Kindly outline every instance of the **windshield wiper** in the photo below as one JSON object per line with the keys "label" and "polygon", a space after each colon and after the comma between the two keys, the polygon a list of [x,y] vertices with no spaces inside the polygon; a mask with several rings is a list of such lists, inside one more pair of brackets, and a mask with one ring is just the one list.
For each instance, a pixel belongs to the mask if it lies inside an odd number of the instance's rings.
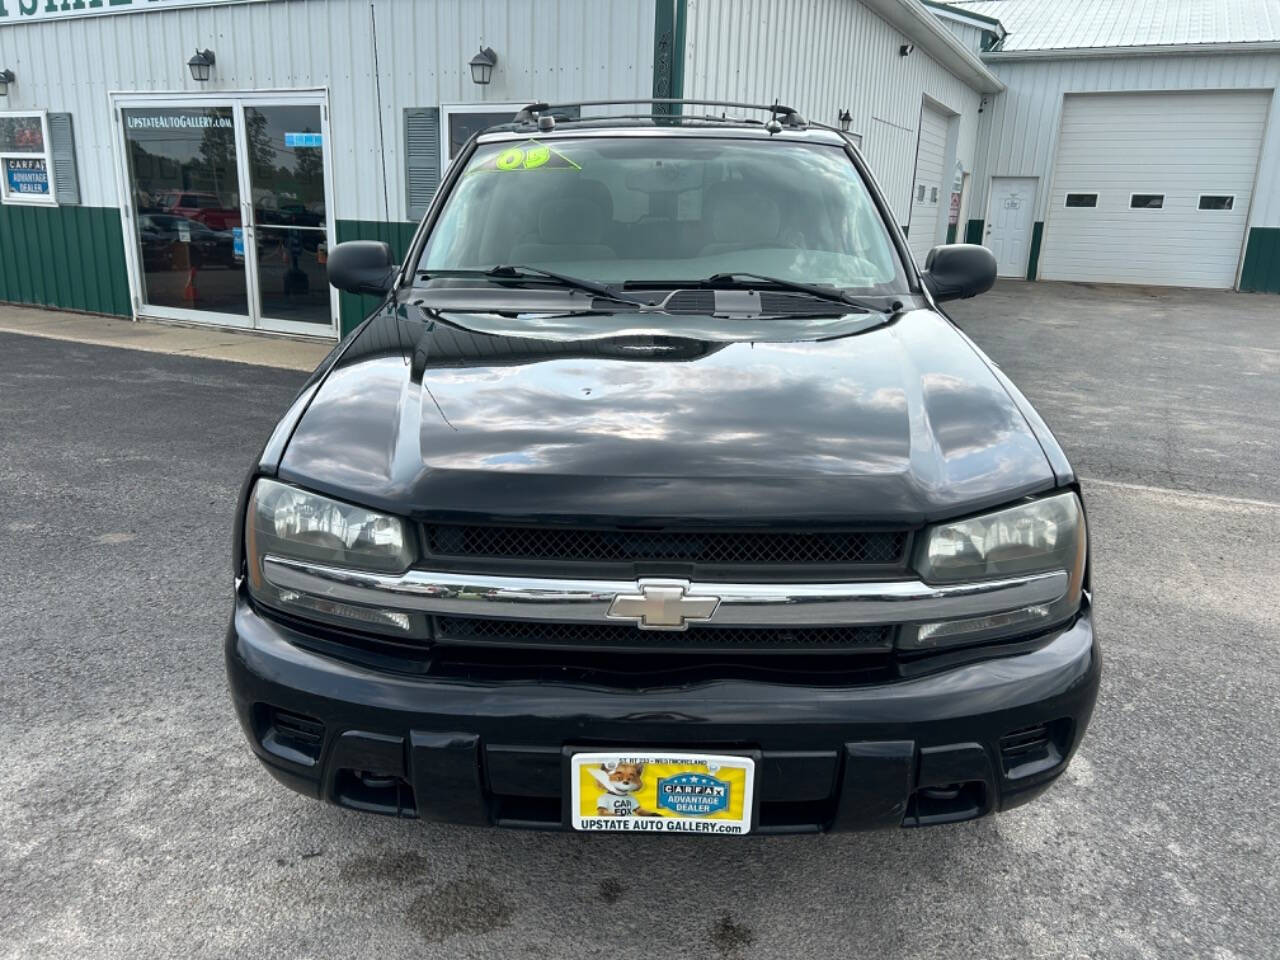
{"label": "windshield wiper", "polygon": [[715,274],[698,282],[699,286],[712,288],[735,284],[740,280],[753,280],[782,289],[806,294],[815,298],[842,304],[870,313],[881,313],[892,314],[901,309],[901,304],[897,301],[889,308],[879,307],[850,297],[836,287],[828,287],[764,275],[750,272],[734,271]]}
{"label": "windshield wiper", "polygon": [[488,277],[500,280],[547,280],[557,285],[590,293],[600,298],[635,306],[651,306],[646,302],[626,296],[601,283],[525,265],[510,265],[502,264],[483,270],[447,269],[418,271],[418,277],[426,279],[437,277]]}

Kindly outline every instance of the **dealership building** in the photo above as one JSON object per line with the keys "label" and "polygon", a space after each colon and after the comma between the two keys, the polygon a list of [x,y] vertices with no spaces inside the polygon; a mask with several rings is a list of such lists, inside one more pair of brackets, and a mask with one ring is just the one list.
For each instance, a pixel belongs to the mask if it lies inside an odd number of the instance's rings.
{"label": "dealership building", "polygon": [[383,239],[402,252],[451,158],[474,131],[509,118],[526,102],[665,97],[785,103],[827,124],[843,121],[866,154],[916,257],[949,238],[984,243],[995,252],[1001,275],[1037,279],[1158,284],[1280,292],[1280,124],[1274,91],[1280,76],[1280,4],[1272,0],[958,0],[950,5],[919,0],[0,0],[0,301],[329,338],[353,328],[368,304],[330,290],[323,276],[328,249],[346,239]]}

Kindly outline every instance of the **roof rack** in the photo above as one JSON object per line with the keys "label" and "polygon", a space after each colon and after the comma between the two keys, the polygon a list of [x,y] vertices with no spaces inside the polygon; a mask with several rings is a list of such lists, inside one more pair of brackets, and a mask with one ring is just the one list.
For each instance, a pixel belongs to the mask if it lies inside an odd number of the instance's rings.
{"label": "roof rack", "polygon": [[[541,115],[553,114],[556,109],[643,104],[674,106],[710,106],[757,110],[769,113],[771,121],[781,117],[787,126],[794,128],[804,128],[809,124],[798,111],[790,107],[776,102],[772,104],[756,104],[732,101],[692,99],[654,98],[633,98],[555,103],[539,102],[531,103],[519,111],[512,120],[512,124],[536,124]],[[679,116],[674,114],[662,114],[654,112],[653,116]]]}

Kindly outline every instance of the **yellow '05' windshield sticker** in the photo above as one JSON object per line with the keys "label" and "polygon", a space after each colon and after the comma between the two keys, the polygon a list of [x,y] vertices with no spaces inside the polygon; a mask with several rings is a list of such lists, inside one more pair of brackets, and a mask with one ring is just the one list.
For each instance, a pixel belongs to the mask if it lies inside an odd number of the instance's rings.
{"label": "yellow '05' windshield sticker", "polygon": [[495,156],[468,168],[468,173],[491,171],[507,172],[537,170],[571,170],[580,171],[581,167],[563,153],[546,145],[531,140],[522,146],[510,147],[501,151]]}

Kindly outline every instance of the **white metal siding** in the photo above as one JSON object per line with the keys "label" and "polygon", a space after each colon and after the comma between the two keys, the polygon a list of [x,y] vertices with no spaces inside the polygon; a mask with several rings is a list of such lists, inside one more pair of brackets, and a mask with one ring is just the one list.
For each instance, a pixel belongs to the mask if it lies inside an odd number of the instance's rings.
{"label": "white metal siding", "polygon": [[850,110],[853,130],[863,135],[862,148],[900,224],[908,221],[921,101],[925,95],[961,116],[956,153],[967,170],[972,168],[980,94],[919,49],[906,58],[899,55],[899,47],[909,39],[855,0],[689,0],[685,63],[685,96],[771,103],[775,98],[822,122],[835,124],[840,109]]}
{"label": "white metal siding", "polygon": [[[1109,91],[1273,90],[1280,81],[1280,54],[1163,55],[1146,57],[1009,62],[991,65],[1008,87],[1006,92],[989,98],[981,120],[970,216],[980,217],[987,204],[987,191],[991,176],[1039,177],[1042,183],[1049,183],[1065,94]],[[1273,97],[1262,146],[1249,226],[1280,226],[1280,98]],[[1042,190],[1035,219],[1044,222],[1050,190]]]}
{"label": "white metal siding", "polygon": [[[232,91],[329,88],[337,219],[404,220],[403,109],[452,102],[651,96],[654,0],[373,0],[379,69],[375,78],[373,21],[370,0],[274,1],[22,24],[0,28],[0,66],[13,67],[21,82],[11,87],[4,109],[45,109],[73,113],[83,203],[98,206],[118,206],[107,92]],[[468,63],[482,40],[500,55],[492,84],[483,88],[472,83]],[[185,64],[196,47],[212,47],[218,59],[210,83],[196,84]]]}
{"label": "white metal siding", "polygon": [[[1199,92],[1195,93],[1106,94],[1067,96],[1064,108],[1040,272],[1045,279],[1229,288],[1235,283],[1264,124],[1270,103],[1270,93]],[[1198,210],[1201,194],[1233,195],[1232,210]],[[1163,195],[1160,209],[1132,209],[1129,202],[1133,193]],[[1096,207],[1065,207],[1066,193],[1098,194]]]}
{"label": "white metal siding", "polygon": [[982,52],[983,38],[985,31],[980,27],[940,15],[938,19],[972,52],[977,54]]}
{"label": "white metal siding", "polygon": [[922,108],[908,239],[908,244],[918,263],[923,266],[928,251],[940,241],[940,220],[949,204],[950,192],[944,181],[944,174],[949,118],[927,104]]}

